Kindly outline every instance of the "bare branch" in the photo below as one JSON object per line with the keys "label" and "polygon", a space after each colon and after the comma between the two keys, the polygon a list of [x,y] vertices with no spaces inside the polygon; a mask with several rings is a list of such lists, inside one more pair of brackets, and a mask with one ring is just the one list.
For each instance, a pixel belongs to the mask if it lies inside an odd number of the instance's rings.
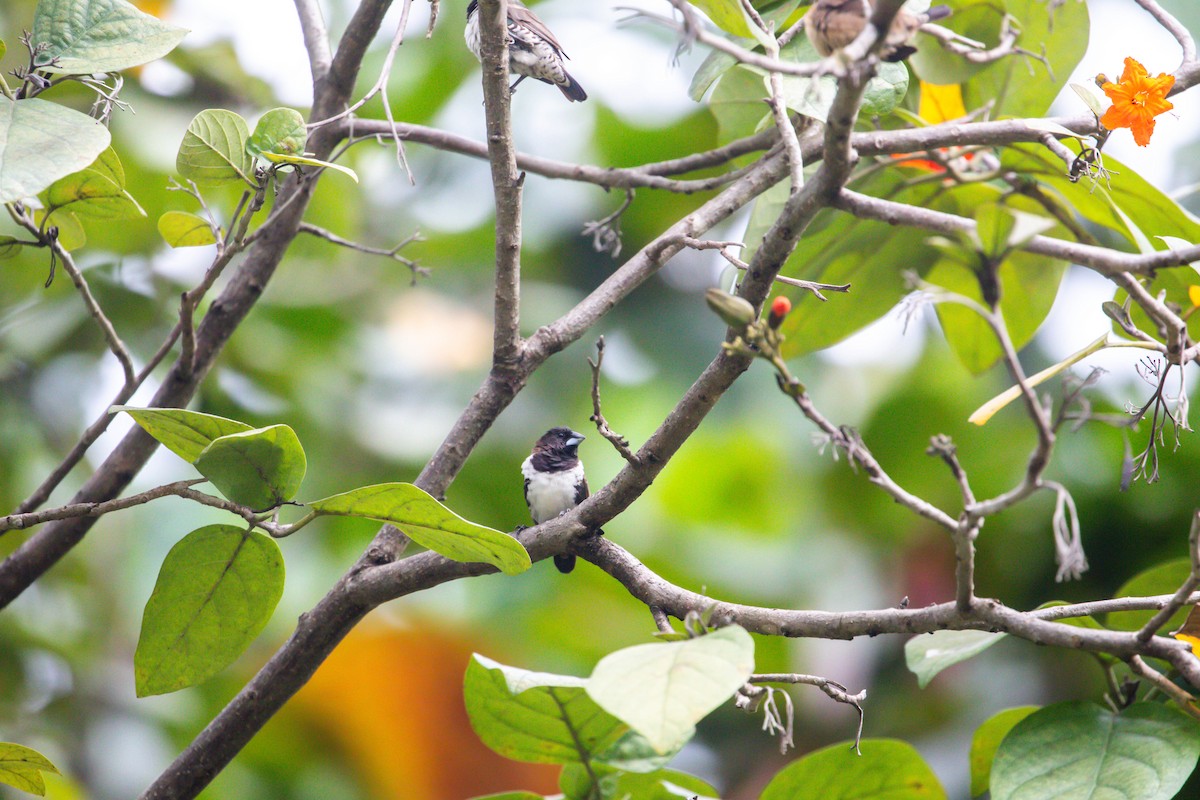
{"label": "bare branch", "polygon": [[[1163,8],[1157,0],[1135,0],[1137,4],[1147,11],[1180,44],[1182,52],[1182,62],[1177,71],[1182,72],[1195,67],[1197,62],[1197,50],[1195,41],[1191,34],[1181,22]],[[1184,87],[1176,86],[1171,94],[1181,92]]]}
{"label": "bare branch", "polygon": [[157,487],[135,495],[103,502],[91,502],[77,503],[41,511],[16,514],[0,517],[0,532],[24,529],[50,521],[84,517],[98,517],[114,511],[122,510],[147,503],[153,500],[168,496],[182,496],[183,491],[198,483],[206,482],[205,477],[175,482]]}
{"label": "bare branch", "polygon": [[389,249],[378,248],[369,246],[343,238],[325,229],[310,223],[302,222],[299,228],[300,232],[316,236],[337,245],[368,254],[383,256],[403,264],[410,269],[412,279],[411,284],[415,286],[419,277],[427,277],[432,273],[428,268],[422,267],[416,261],[399,255],[399,251],[411,243],[425,241],[419,232],[411,234]]}
{"label": "bare branch", "polygon": [[486,127],[496,212],[495,228],[496,244],[493,356],[493,369],[510,370],[522,355],[522,339],[520,333],[520,277],[522,190],[524,175],[518,171],[512,133],[508,61],[507,0],[481,0],[478,9]]}
{"label": "bare branch", "polygon": [[[1124,253],[1105,248],[1086,245],[1039,235],[1032,238],[1019,249],[1068,261],[1087,267],[1106,277],[1117,279],[1122,272],[1132,275],[1149,275],[1160,269],[1176,266],[1183,266],[1200,259],[1200,244],[1176,250],[1166,250],[1143,255]],[[871,197],[844,188],[834,201],[834,206],[863,219],[874,219],[896,225],[908,225],[947,234],[974,231],[975,221],[954,215]]]}
{"label": "bare branch", "polygon": [[294,0],[304,39],[304,43],[308,54],[312,78],[314,85],[324,78],[330,67],[332,56],[322,10],[318,0]]}
{"label": "bare branch", "polygon": [[604,438],[610,442],[617,451],[627,462],[636,466],[638,462],[638,456],[630,450],[628,440],[623,436],[612,431],[601,410],[601,405],[599,385],[601,368],[604,352],[604,337],[600,336],[596,344],[597,355],[594,363],[590,357],[587,359],[592,371],[591,395],[593,403],[593,413],[590,418],[596,425],[598,431]]}

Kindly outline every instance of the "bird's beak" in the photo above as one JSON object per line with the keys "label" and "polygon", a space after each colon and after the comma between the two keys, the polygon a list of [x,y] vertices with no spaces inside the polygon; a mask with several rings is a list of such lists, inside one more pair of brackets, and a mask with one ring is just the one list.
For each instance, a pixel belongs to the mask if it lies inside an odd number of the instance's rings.
{"label": "bird's beak", "polygon": [[581,434],[577,432],[571,431],[571,437],[567,441],[567,446],[575,446],[579,444],[587,438]]}

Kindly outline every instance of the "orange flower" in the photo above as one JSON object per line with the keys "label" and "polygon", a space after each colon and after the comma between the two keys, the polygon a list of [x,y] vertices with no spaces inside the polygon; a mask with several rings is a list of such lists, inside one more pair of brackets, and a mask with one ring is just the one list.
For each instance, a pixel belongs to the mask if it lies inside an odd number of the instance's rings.
{"label": "orange flower", "polygon": [[1102,126],[1110,130],[1124,127],[1131,129],[1136,143],[1140,146],[1148,145],[1155,126],[1155,117],[1172,109],[1173,105],[1164,98],[1174,85],[1174,77],[1163,73],[1151,78],[1142,64],[1130,57],[1125,57],[1125,66],[1120,81],[1116,83],[1108,82],[1103,84],[1101,88],[1113,103],[1100,120]]}

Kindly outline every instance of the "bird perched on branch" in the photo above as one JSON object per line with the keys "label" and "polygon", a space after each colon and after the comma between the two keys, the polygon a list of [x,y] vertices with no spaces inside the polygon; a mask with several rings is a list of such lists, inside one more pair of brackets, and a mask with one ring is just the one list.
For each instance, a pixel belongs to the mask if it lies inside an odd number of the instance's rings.
{"label": "bird perched on branch", "polygon": [[[572,509],[590,495],[583,466],[578,457],[577,448],[586,437],[566,427],[555,427],[546,432],[535,444],[530,455],[523,463],[521,468],[524,479],[524,494],[533,522],[537,524],[550,520]],[[568,573],[574,568],[576,557],[570,554],[554,555],[554,563],[560,572]]]}
{"label": "bird perched on branch", "polygon": [[[567,71],[563,62],[568,58],[551,32],[535,14],[516,0],[507,0],[507,25],[510,71],[519,76],[509,89],[513,91],[526,76],[557,86],[567,99],[573,102],[587,100],[587,93]],[[482,61],[478,6],[478,0],[471,0],[467,8],[466,43],[473,54]]]}
{"label": "bird perched on branch", "polygon": [[[874,11],[874,0],[816,0],[807,13],[805,20],[806,34],[820,55],[825,57],[851,43],[863,30]],[[894,19],[889,31],[881,57],[884,61],[895,62],[902,61],[917,51],[909,43],[921,26],[929,22],[944,18],[952,12],[948,6],[936,6],[923,13],[917,14],[901,9]]]}

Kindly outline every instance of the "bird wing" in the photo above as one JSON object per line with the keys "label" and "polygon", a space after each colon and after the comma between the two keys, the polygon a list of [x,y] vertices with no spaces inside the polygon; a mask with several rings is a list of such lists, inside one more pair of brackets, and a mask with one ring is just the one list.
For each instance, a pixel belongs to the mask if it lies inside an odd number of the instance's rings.
{"label": "bird wing", "polygon": [[509,3],[508,8],[509,24],[518,24],[528,29],[551,45],[556,52],[564,58],[568,58],[561,46],[546,25],[529,9]]}
{"label": "bird wing", "polygon": [[579,505],[582,501],[588,497],[590,493],[586,478],[584,478],[576,485],[575,501],[575,505]]}

